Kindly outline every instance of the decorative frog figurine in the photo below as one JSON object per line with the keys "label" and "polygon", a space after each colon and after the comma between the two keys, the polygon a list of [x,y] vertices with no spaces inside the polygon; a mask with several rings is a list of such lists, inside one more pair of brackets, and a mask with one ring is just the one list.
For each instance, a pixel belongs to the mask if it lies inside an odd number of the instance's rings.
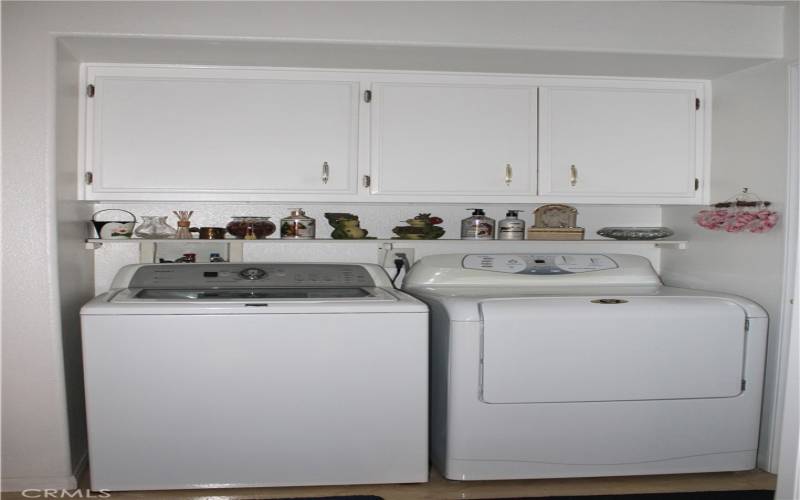
{"label": "decorative frog figurine", "polygon": [[416,217],[406,220],[409,226],[396,226],[392,231],[398,235],[395,239],[437,239],[444,235],[445,230],[437,225],[444,221],[438,217],[432,217],[430,213],[419,213]]}
{"label": "decorative frog figurine", "polygon": [[358,216],[350,213],[324,213],[325,216],[329,223],[334,229],[330,236],[334,239],[363,239],[367,238],[368,231],[360,227],[360,222]]}

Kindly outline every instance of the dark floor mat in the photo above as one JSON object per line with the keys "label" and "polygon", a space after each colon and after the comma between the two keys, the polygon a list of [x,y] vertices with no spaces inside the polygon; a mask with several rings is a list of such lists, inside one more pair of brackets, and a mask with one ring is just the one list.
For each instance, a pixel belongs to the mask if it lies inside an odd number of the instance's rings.
{"label": "dark floor mat", "polygon": [[[290,497],[271,499],[259,499],[262,500],[385,500],[381,497],[372,495],[349,495],[345,496],[340,496],[308,497]],[[253,500],[259,500],[258,498]]]}
{"label": "dark floor mat", "polygon": [[746,491],[738,490],[733,491],[694,492],[680,493],[627,494],[612,495],[568,496],[528,497],[520,497],[513,499],[502,499],[505,500],[773,500],[774,496],[774,491],[768,490],[750,490]]}

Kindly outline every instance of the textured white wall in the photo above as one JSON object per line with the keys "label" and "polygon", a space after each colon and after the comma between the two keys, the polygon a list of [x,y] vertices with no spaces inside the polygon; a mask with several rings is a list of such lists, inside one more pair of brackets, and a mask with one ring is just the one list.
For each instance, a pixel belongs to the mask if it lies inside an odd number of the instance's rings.
{"label": "textured white wall", "polygon": [[80,468],[86,459],[87,440],[85,425],[85,409],[83,398],[82,355],[79,322],[79,308],[92,297],[92,278],[93,258],[81,247],[85,237],[83,226],[93,207],[75,199],[75,186],[78,180],[77,152],[78,140],[77,133],[79,82],[79,63],[62,45],[57,48],[56,99],[56,174],[55,181],[57,202],[56,206],[59,301],[61,320],[61,333],[64,355],[64,371],[69,429],[69,439],[73,469]]}
{"label": "textured white wall", "polygon": [[[662,260],[662,276],[667,283],[678,286],[715,290],[742,295],[758,302],[768,310],[770,321],[759,465],[775,473],[778,432],[776,426],[778,389],[776,385],[780,367],[782,324],[784,265],[784,248],[787,230],[785,220],[770,232],[763,234],[728,233],[705,230],[694,224],[691,218],[698,209],[691,207],[663,207],[663,223],[677,230],[676,238],[691,240],[688,251],[665,254]],[[773,208],[785,217],[786,211],[788,109],[787,90],[789,60],[782,60],[740,72],[712,81],[714,91],[712,143],[712,201],[723,201],[746,187],[764,199],[774,202]],[[797,10],[794,6],[788,18],[795,20],[788,33],[797,31]]]}
{"label": "textured white wall", "polygon": [[159,34],[245,38],[299,39],[327,41],[514,48],[603,52],[731,56],[780,58],[783,48],[781,8],[768,6],[697,3],[690,5],[673,2],[289,2],[93,2],[54,2],[28,7],[28,12],[54,31],[125,34]]}
{"label": "textured white wall", "polygon": [[[442,205],[428,206],[406,205],[314,205],[306,204],[301,207],[317,221],[317,238],[330,238],[331,228],[324,216],[324,212],[351,212],[359,215],[361,226],[369,231],[369,235],[386,239],[394,236],[390,229],[421,212],[430,212],[444,219],[442,226],[447,231],[442,239],[458,239],[460,235],[460,221],[471,214],[466,205]],[[283,244],[275,243],[246,245],[245,260],[260,261],[270,260],[376,262],[378,243],[372,245],[339,241],[309,243],[294,241]],[[131,203],[125,204],[98,204],[97,208],[123,208],[137,215],[166,215],[177,209],[194,209],[193,226],[225,226],[232,215],[256,215],[271,216],[275,223],[296,205],[281,205],[202,203]],[[657,206],[599,206],[579,205],[578,225],[586,228],[586,239],[602,239],[594,233],[599,229],[606,226],[659,226],[661,221],[661,208]],[[98,294],[108,290],[112,279],[121,266],[138,262],[138,245],[125,243],[113,244],[105,245],[95,253],[95,289]],[[425,242],[396,241],[397,245],[416,247],[415,258],[433,253],[466,252],[479,250],[488,252],[510,251],[505,243],[480,242],[478,248],[460,241],[432,244]],[[658,267],[660,250],[634,245],[621,244],[610,247],[605,243],[597,246],[581,246],[581,251],[635,253],[642,252]],[[487,215],[498,221],[505,217],[506,210],[511,208],[524,210],[520,215],[529,227],[533,221],[533,205],[516,205],[510,206],[484,205]],[[521,248],[533,251],[558,251],[548,242],[545,247],[537,247],[535,242],[526,241]],[[175,227],[175,216],[171,215],[169,222]],[[277,232],[270,239],[279,239]]]}
{"label": "textured white wall", "polygon": [[[775,498],[780,499],[800,498],[800,304],[796,300],[791,309],[791,318],[788,322],[787,329],[790,333],[786,336],[787,354],[785,361],[786,384],[783,392],[784,398],[782,416],[778,471]],[[791,68],[790,87],[790,147],[789,151],[790,169],[794,174],[794,185],[800,187],[797,176],[800,166],[800,67],[796,64]],[[794,260],[794,282],[790,285],[794,296],[798,297],[798,285],[797,272],[800,268],[799,255],[790,253],[788,257]],[[796,199],[791,209],[796,217],[800,217],[800,211]],[[798,234],[789,232],[790,243],[798,244]]]}
{"label": "textured white wall", "polygon": [[[57,267],[56,206],[54,155],[55,43],[26,19],[15,6],[4,4],[2,37],[3,61],[3,197],[2,204],[3,230],[2,253],[4,290],[13,292],[3,294],[2,383],[2,458],[3,488],[21,488],[40,485],[59,487],[74,486],[69,445]],[[25,229],[31,219],[37,221],[35,230]]]}
{"label": "textured white wall", "polygon": [[[79,392],[64,371],[73,372],[76,307],[92,274],[91,259],[82,255],[77,236],[83,229],[84,208],[74,204],[65,187],[72,183],[70,148],[57,145],[57,137],[74,135],[69,123],[57,125],[56,39],[59,34],[303,39],[371,42],[618,52],[766,57],[781,56],[781,7],[727,4],[657,3],[417,3],[183,2],[3,2],[2,22],[3,118],[2,253],[4,293],[3,298],[2,457],[3,489],[74,486],[66,395]],[[71,410],[73,444],[80,441],[78,415]]]}

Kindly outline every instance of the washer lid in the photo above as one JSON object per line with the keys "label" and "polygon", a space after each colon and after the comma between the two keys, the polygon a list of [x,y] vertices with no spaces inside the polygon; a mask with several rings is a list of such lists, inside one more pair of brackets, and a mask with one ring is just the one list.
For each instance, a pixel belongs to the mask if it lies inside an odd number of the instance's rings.
{"label": "washer lid", "polygon": [[385,289],[373,287],[343,287],[339,288],[295,287],[252,287],[250,288],[207,288],[203,289],[183,288],[131,288],[110,292],[104,295],[107,303],[143,306],[158,304],[171,304],[189,306],[196,308],[211,307],[225,307],[246,304],[285,304],[344,303],[395,302],[409,296],[405,294],[393,293]]}
{"label": "washer lid", "polygon": [[142,299],[168,300],[172,301],[179,300],[198,301],[211,300],[232,300],[275,299],[337,299],[371,297],[371,293],[363,288],[295,288],[256,288],[190,289],[141,289],[132,296],[131,300]]}

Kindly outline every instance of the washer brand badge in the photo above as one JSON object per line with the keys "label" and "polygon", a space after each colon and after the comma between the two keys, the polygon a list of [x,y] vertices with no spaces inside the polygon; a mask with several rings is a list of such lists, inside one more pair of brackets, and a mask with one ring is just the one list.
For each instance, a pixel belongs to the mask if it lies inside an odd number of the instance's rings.
{"label": "washer brand badge", "polygon": [[22,498],[40,499],[44,499],[48,498],[55,499],[71,498],[90,499],[112,498],[112,494],[107,490],[100,490],[94,491],[86,489],[87,490],[47,489],[26,489],[21,492]]}

